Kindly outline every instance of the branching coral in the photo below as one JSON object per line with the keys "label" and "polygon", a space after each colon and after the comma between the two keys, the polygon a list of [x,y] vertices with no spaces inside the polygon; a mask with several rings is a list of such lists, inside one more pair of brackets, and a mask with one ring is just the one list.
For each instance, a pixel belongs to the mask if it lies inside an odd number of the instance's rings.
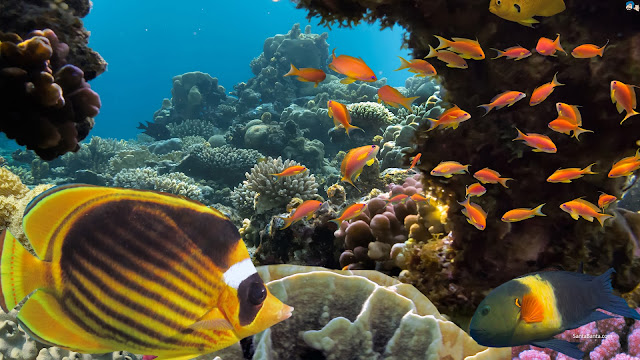
{"label": "branching coral", "polygon": [[194,200],[201,201],[203,200],[201,188],[197,185],[193,179],[180,172],[176,172],[160,175],[156,170],[147,167],[136,169],[125,169],[116,174],[113,179],[113,186],[131,188],[154,190],[170,193],[187,197]]}
{"label": "branching coral", "polygon": [[217,128],[213,123],[206,121],[198,119],[187,119],[178,124],[174,123],[167,124],[170,136],[176,138],[182,138],[188,136],[200,136],[207,138],[220,133],[220,129]]}

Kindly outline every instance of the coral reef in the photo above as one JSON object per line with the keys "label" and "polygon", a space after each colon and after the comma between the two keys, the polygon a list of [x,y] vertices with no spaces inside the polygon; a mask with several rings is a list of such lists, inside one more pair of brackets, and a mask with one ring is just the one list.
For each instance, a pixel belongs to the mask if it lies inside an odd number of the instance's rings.
{"label": "coral reef", "polygon": [[113,186],[120,187],[143,189],[160,191],[174,194],[184,196],[197,201],[203,201],[203,196],[201,187],[197,185],[193,179],[180,172],[174,172],[161,175],[156,170],[148,167],[143,168],[129,169],[124,169],[115,175],[113,179]]}

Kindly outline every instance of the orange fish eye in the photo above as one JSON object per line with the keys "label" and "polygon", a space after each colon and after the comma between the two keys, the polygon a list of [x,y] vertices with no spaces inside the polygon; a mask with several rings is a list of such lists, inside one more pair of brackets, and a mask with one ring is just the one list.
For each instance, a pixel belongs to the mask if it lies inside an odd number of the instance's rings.
{"label": "orange fish eye", "polygon": [[515,305],[519,308],[521,308],[520,302],[518,298],[516,298],[515,301]]}

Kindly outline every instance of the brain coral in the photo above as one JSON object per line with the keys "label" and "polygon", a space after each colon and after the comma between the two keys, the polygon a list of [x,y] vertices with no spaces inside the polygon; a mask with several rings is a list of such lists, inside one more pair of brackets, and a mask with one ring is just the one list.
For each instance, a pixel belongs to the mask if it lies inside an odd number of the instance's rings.
{"label": "brain coral", "polygon": [[374,127],[378,130],[377,128],[384,127],[398,123],[398,119],[383,105],[373,102],[359,102],[347,106],[354,124],[361,126],[360,124],[366,126],[368,125]]}

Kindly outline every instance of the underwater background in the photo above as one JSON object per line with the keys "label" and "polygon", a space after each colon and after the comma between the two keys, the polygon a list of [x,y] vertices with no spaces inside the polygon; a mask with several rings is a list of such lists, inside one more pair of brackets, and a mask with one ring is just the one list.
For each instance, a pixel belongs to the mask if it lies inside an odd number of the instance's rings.
{"label": "underwater background", "polygon": [[[571,359],[559,350],[535,346],[485,347],[469,336],[469,322],[491,290],[525,273],[556,270],[599,275],[613,267],[611,286],[633,309],[640,307],[640,190],[636,184],[640,160],[640,121],[632,85],[640,85],[640,12],[626,1],[539,0],[521,8],[515,0],[349,0],[136,2],[117,0],[2,0],[0,12],[0,226],[35,255],[23,216],[40,194],[58,185],[75,184],[158,191],[192,199],[225,215],[237,230],[257,271],[273,296],[295,308],[292,317],[203,359]],[[554,338],[576,342],[585,359],[640,359],[640,321],[618,317],[569,327]],[[0,314],[0,354],[10,359],[151,359],[160,353],[115,352],[90,356],[32,335],[19,315],[18,308]],[[531,28],[488,8],[499,1],[541,20]],[[293,67],[322,70],[321,81],[305,79],[319,73],[294,74]],[[542,13],[561,2],[567,8],[552,15]],[[623,86],[627,98],[615,95],[614,82]],[[536,101],[531,100],[542,86],[548,92]],[[594,44],[580,56],[580,45]]]}

